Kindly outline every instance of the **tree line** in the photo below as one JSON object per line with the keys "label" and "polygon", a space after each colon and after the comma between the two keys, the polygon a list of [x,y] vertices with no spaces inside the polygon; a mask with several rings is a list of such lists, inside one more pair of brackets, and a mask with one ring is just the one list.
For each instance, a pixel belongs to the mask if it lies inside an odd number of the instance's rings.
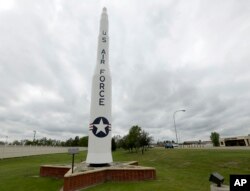
{"label": "tree line", "polygon": [[20,141],[16,140],[11,143],[8,144],[13,145],[30,145],[47,146],[64,146],[68,147],[73,146],[78,146],[87,147],[88,145],[88,136],[81,137],[77,136],[73,139],[74,138],[70,138],[65,141],[64,141],[53,139],[48,138],[44,137],[40,139],[28,140],[29,139],[22,140]]}
{"label": "tree line", "polygon": [[[122,137],[118,135],[113,137],[112,140],[111,144],[112,148],[112,151],[114,151],[118,148],[122,148],[129,151],[130,152],[138,152],[138,150],[141,150],[142,154],[143,154],[145,150],[149,147],[153,140],[153,139],[149,134],[149,133],[145,131],[140,127],[137,124],[136,126],[132,126],[129,131],[128,134]],[[40,139],[28,140],[29,139],[22,140],[20,141],[16,140],[11,143],[8,144],[13,145],[27,145],[48,146],[60,146],[71,147],[75,146],[86,147],[88,146],[88,136],[85,136],[81,137],[77,136],[74,138],[70,138],[65,141],[57,140],[44,137]]]}
{"label": "tree line", "polygon": [[[142,130],[142,128],[136,125],[136,126],[131,127],[128,134],[122,137],[118,135],[113,137],[112,140],[112,151],[115,151],[117,147],[118,148],[122,148],[131,152],[136,151],[137,153],[140,148],[142,152],[143,153],[147,147],[149,147],[153,140],[153,139],[146,131]],[[30,140],[26,139],[20,141],[16,140],[11,143],[8,143],[10,145],[28,145],[49,146],[64,146],[68,147],[73,146],[87,147],[88,145],[88,136],[85,136],[81,137],[77,136],[74,138],[70,138],[65,141],[57,140],[44,137],[40,139]],[[219,133],[215,132],[211,132],[210,138],[214,146],[218,146],[220,145],[219,140],[220,136]],[[157,144],[159,146],[163,146],[167,143],[175,143],[172,139],[172,141],[167,140],[169,141],[164,141],[162,142],[158,141]],[[2,141],[0,141],[0,145],[4,145],[7,144],[6,142]]]}

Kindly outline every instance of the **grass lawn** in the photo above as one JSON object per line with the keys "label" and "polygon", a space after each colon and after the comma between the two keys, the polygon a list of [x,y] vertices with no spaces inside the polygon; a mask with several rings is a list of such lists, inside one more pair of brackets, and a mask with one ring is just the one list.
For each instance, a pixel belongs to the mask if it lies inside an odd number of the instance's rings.
{"label": "grass lawn", "polygon": [[[211,172],[216,171],[223,175],[225,178],[225,183],[229,185],[229,174],[250,174],[250,150],[222,150],[190,149],[174,149],[154,148],[149,150],[143,155],[139,153],[131,153],[121,150],[114,152],[113,155],[114,161],[128,161],[137,160],[140,165],[154,167],[156,168],[157,179],[153,181],[149,181],[126,183],[121,183],[109,182],[86,189],[89,191],[136,191],[140,190],[145,191],[150,191],[154,190],[161,191],[210,191],[208,179]],[[57,191],[63,186],[63,180],[52,178],[44,178],[39,177],[39,167],[43,164],[70,164],[71,160],[71,156],[67,154],[54,154],[50,155],[45,155],[8,159],[0,160],[0,191],[25,191],[29,190],[36,191]],[[86,158],[86,152],[82,152],[74,158],[77,163]]]}

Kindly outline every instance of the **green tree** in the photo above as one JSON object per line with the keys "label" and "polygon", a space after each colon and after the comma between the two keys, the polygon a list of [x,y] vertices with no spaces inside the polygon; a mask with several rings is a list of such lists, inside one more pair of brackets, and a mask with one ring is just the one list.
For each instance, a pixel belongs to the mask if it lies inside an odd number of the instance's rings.
{"label": "green tree", "polygon": [[27,140],[25,141],[25,145],[33,145],[33,141]]}
{"label": "green tree", "polygon": [[220,145],[219,142],[219,137],[220,137],[219,133],[215,132],[212,132],[210,136],[210,138],[213,144],[213,146],[219,146]]}
{"label": "green tree", "polygon": [[80,140],[79,136],[76,136],[74,140],[73,141],[72,146],[79,146],[79,142]]}
{"label": "green tree", "polygon": [[112,143],[111,141],[112,145],[111,143],[112,149],[112,151],[116,151],[117,145],[115,139],[116,138],[112,138]]}
{"label": "green tree", "polygon": [[116,147],[119,148],[123,147],[122,146],[122,137],[120,135],[116,135],[112,137],[114,138],[112,139],[114,139],[116,143]]}
{"label": "green tree", "polygon": [[140,128],[137,124],[136,126],[132,126],[130,130],[129,131],[128,138],[127,136],[128,141],[127,139],[129,149],[130,149],[132,152],[134,147],[136,150],[137,151],[140,146],[140,140],[141,130],[141,126]]}
{"label": "green tree", "polygon": [[128,135],[126,135],[121,139],[120,139],[119,143],[119,147],[120,147],[126,150],[129,150],[128,137]]}
{"label": "green tree", "polygon": [[88,147],[88,136],[84,136],[86,137],[81,137],[79,141],[79,146],[86,147]]}
{"label": "green tree", "polygon": [[140,139],[139,140],[141,148],[142,155],[143,153],[144,155],[145,146],[149,145],[148,144],[148,139],[147,141],[148,135],[148,133],[143,130],[140,135]]}
{"label": "green tree", "polygon": [[66,139],[65,146],[70,147],[68,146],[73,146],[73,139],[71,138],[67,140]]}
{"label": "green tree", "polygon": [[152,142],[153,138],[149,136],[149,133],[143,130],[142,129],[139,140],[142,153],[143,155],[144,153],[145,149],[147,146],[148,148],[151,142]]}
{"label": "green tree", "polygon": [[12,144],[15,145],[21,145],[21,144],[18,140],[14,140]]}
{"label": "green tree", "polygon": [[121,147],[126,150],[128,150],[131,152],[135,149],[137,153],[138,149],[141,149],[143,155],[147,147],[149,146],[153,139],[148,135],[150,134],[143,130],[142,129],[142,128],[137,125],[130,127],[130,129],[128,135],[125,136],[121,139],[117,139],[119,140],[118,144],[120,148]]}

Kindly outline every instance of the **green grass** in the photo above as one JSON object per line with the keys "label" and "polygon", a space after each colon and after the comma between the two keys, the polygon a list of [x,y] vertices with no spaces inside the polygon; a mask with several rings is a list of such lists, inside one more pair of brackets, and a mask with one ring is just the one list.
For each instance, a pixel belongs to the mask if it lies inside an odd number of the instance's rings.
{"label": "green grass", "polygon": [[[130,161],[135,160],[139,161],[139,165],[154,167],[156,168],[157,180],[149,181],[126,183],[109,182],[86,189],[89,191],[114,191],[135,191],[139,190],[148,191],[156,190],[159,191],[163,190],[176,191],[210,191],[208,179],[211,172],[216,171],[223,175],[225,178],[225,183],[229,185],[229,174],[250,174],[250,150],[220,150],[192,149],[165,149],[155,148],[148,151],[143,155],[139,153],[131,153],[121,150],[114,152],[113,155],[114,161]],[[24,191],[28,190],[37,191],[55,191],[60,189],[63,184],[63,180],[51,178],[44,178],[38,177],[39,173],[39,166],[43,164],[61,164],[70,163],[71,159],[71,156],[67,154],[55,154],[51,155],[45,155],[10,159],[0,160],[0,191]],[[79,162],[86,157],[86,152],[81,152],[76,158],[76,162]]]}
{"label": "green grass", "polygon": [[[25,157],[0,160],[0,191],[53,191],[57,191],[61,188],[63,184],[63,180],[60,179],[39,177],[40,165],[47,164],[70,164],[71,160],[71,156],[67,154],[54,154],[50,155],[45,155]],[[82,153],[76,158],[76,162],[80,162],[80,158],[84,158]],[[84,155],[85,158],[85,152]]]}

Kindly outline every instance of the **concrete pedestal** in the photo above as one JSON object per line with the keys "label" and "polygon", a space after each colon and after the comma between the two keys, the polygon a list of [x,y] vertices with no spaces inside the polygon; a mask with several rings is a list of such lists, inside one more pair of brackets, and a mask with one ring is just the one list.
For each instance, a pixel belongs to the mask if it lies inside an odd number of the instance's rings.
{"label": "concrete pedestal", "polygon": [[213,184],[211,184],[210,189],[212,191],[229,191],[229,186],[227,185],[222,185],[221,187],[217,187],[217,185]]}

